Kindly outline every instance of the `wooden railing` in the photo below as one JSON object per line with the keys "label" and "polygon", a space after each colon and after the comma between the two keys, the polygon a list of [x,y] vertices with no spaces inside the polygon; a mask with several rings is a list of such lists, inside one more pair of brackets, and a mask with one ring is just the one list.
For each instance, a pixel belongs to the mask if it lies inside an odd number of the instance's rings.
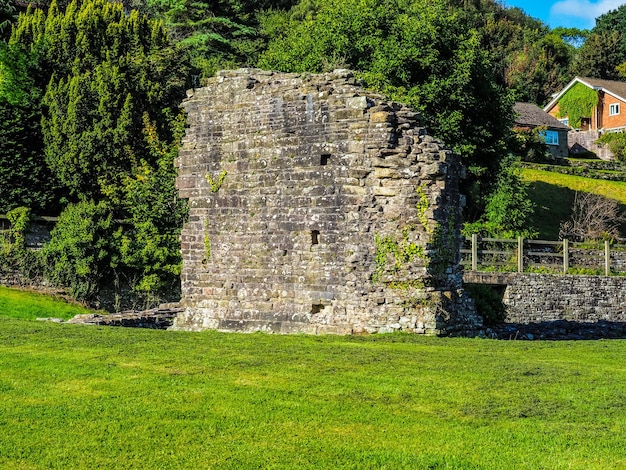
{"label": "wooden railing", "polygon": [[571,242],[567,240],[557,241],[519,239],[482,238],[475,234],[470,238],[465,238],[465,245],[461,250],[462,263],[466,270],[477,271],[520,272],[543,272],[573,274],[603,274],[607,276],[614,274],[626,274],[626,245],[611,244],[608,240],[596,244]]}

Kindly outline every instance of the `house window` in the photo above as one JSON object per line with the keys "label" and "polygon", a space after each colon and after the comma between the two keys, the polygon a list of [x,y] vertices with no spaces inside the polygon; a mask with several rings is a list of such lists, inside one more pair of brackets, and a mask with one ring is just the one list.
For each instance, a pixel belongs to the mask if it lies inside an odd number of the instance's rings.
{"label": "house window", "polygon": [[549,145],[559,145],[559,140],[558,131],[553,131],[547,130],[540,133],[543,138],[545,143]]}
{"label": "house window", "polygon": [[609,109],[609,114],[610,116],[619,115],[620,113],[620,107],[619,103],[614,103],[616,104],[610,104]]}

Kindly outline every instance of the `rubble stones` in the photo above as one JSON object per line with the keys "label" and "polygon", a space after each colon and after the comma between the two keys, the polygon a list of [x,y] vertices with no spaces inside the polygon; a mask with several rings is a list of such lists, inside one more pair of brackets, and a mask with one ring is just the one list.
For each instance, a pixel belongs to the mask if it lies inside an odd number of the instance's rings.
{"label": "rubble stones", "polygon": [[[130,310],[117,313],[105,314],[91,314],[77,315],[70,319],[65,323],[91,325],[132,327],[136,328],[165,329],[171,327],[176,316],[183,310],[175,305],[163,305],[157,308],[142,311]],[[54,321],[57,319],[40,319],[43,320]]]}

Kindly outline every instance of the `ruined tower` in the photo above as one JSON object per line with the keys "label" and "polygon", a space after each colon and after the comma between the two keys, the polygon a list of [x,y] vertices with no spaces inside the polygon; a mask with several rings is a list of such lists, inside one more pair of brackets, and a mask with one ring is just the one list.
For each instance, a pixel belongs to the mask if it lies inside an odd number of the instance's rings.
{"label": "ruined tower", "polygon": [[480,321],[462,294],[459,261],[459,232],[461,207],[458,186],[462,168],[458,157],[428,135],[415,111],[361,88],[348,70],[318,75],[301,75],[242,69],[219,72],[205,87],[192,91],[184,103],[189,125],[177,162],[179,195],[189,200],[190,215],[181,235],[183,260],[181,305],[186,309],[175,321],[175,329],[325,333],[353,333],[403,331],[442,335],[479,326]]}

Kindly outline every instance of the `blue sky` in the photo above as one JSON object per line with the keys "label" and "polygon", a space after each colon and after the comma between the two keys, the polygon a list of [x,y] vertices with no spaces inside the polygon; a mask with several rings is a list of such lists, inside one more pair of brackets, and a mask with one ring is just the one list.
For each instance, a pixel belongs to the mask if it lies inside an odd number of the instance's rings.
{"label": "blue sky", "polygon": [[583,29],[588,29],[593,27],[595,23],[595,18],[626,3],[626,1],[618,0],[502,0],[505,5],[511,7],[518,7],[525,11],[528,15],[539,19],[553,28],[558,26],[571,27],[577,27]]}

